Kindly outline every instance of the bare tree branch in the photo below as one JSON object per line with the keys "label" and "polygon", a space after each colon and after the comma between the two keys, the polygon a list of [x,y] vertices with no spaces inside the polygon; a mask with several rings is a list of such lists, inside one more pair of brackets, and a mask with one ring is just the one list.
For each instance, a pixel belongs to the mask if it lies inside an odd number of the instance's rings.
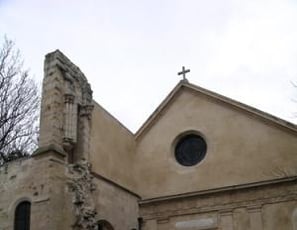
{"label": "bare tree branch", "polygon": [[23,63],[19,51],[14,48],[14,43],[6,38],[4,38],[4,42],[0,49],[0,165],[1,165],[8,161],[28,155],[36,146],[36,140],[38,132],[37,124],[39,103],[39,96],[36,84],[29,76],[28,72],[23,69]]}

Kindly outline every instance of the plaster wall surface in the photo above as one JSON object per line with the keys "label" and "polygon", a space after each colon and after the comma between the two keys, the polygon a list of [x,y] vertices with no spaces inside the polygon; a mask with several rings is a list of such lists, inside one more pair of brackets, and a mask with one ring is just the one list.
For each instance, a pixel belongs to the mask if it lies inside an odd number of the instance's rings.
{"label": "plaster wall surface", "polygon": [[[271,179],[285,176],[296,175],[297,157],[296,159],[297,139],[296,132],[291,131],[258,117],[252,114],[190,89],[182,88],[155,120],[151,127],[137,139],[136,158],[138,189],[143,198],[150,198],[210,189]],[[174,148],[177,137],[181,134],[190,130],[196,131],[205,138],[207,145],[207,152],[205,158],[197,166],[187,167],[178,164],[174,155]]]}
{"label": "plaster wall surface", "polygon": [[92,119],[90,141],[90,161],[92,165],[92,171],[93,171],[131,190],[135,190],[135,173],[134,169],[135,165],[135,143],[133,134],[129,131],[107,112],[99,105],[94,101],[94,108],[92,114]]}
{"label": "plaster wall surface", "polygon": [[137,229],[138,225],[137,219],[139,215],[138,204],[138,197],[110,183],[101,179],[95,178],[94,181],[97,186],[97,202],[96,206],[98,211],[99,220],[105,220],[112,224],[115,230],[125,229],[129,230],[133,229]]}

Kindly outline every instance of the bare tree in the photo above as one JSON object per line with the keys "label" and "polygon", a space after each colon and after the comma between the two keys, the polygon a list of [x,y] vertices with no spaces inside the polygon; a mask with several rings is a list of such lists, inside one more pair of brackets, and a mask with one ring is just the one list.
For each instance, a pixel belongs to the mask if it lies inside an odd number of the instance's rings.
{"label": "bare tree", "polygon": [[39,105],[39,97],[37,87],[34,81],[29,76],[27,70],[23,70],[23,63],[19,51],[15,49],[13,42],[5,37],[2,45],[0,48],[0,165],[17,158],[27,156],[34,148],[36,144],[38,111]]}

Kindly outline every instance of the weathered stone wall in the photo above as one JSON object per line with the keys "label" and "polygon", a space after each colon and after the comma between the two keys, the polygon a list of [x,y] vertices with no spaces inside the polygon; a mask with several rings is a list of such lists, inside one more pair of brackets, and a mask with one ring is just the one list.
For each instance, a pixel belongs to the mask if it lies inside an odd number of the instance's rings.
{"label": "weathered stone wall", "polygon": [[45,56],[44,74],[41,110],[39,148],[49,149],[53,148],[61,153],[66,155],[66,159],[71,163],[85,159],[91,163],[93,171],[115,181],[120,184],[131,189],[135,188],[134,172],[135,142],[133,134],[98,104],[92,100],[92,90],[86,78],[79,68],[72,63],[67,57],[58,50]]}
{"label": "weathered stone wall", "polygon": [[288,178],[281,181],[259,185],[254,187],[238,188],[231,188],[219,191],[206,191],[194,194],[186,194],[173,197],[166,197],[150,200],[145,200],[141,202],[140,211],[144,221],[143,230],[179,230],[183,229],[192,230],[218,229],[223,230],[295,230],[296,219],[292,218],[297,207],[297,178]]}
{"label": "weathered stone wall", "polygon": [[64,172],[64,165],[62,161],[56,158],[50,156],[44,157],[36,159],[34,158],[19,160],[5,165],[0,168],[0,221],[0,229],[7,230],[13,229],[15,207],[21,202],[26,200],[31,202],[31,229],[34,230],[47,229],[51,230],[62,229],[66,229],[65,226],[64,218],[67,218],[64,208],[64,187],[63,185],[65,181]]}
{"label": "weathered stone wall", "polygon": [[47,230],[96,229],[97,221],[104,220],[110,222],[115,229],[125,229],[129,230],[137,227],[138,207],[138,202],[139,197],[135,194],[116,184],[91,172],[89,165],[86,161],[70,165],[64,162],[60,156],[54,153],[47,152],[40,155],[36,155],[32,158],[20,160],[7,164],[0,168],[0,230],[9,230],[13,229],[15,207],[22,201],[26,200],[31,202],[31,229],[34,230],[49,229]]}
{"label": "weathered stone wall", "polygon": [[44,73],[42,97],[40,123],[40,128],[39,147],[45,147],[52,146],[58,151],[67,153],[66,155],[68,162],[74,162],[83,159],[88,159],[89,155],[89,142],[91,115],[93,106],[92,103],[92,91],[88,82],[83,73],[64,55],[58,50],[46,55],[44,66]]}
{"label": "weathered stone wall", "polygon": [[[58,192],[56,197],[64,200],[58,204],[53,200],[48,201],[48,207],[54,206],[58,208],[54,213],[64,218],[62,223],[58,218],[51,217],[54,223],[61,224],[55,229],[94,229],[97,220],[108,220],[117,229],[131,229],[137,227],[138,208],[137,201],[138,197],[125,188],[135,188],[133,165],[134,150],[135,144],[133,135],[115,119],[96,103],[92,99],[92,91],[84,75],[67,57],[58,50],[47,55],[45,61],[40,125],[39,148],[33,156],[38,159],[48,155],[50,151],[54,152],[56,157],[64,159],[63,171],[51,172],[62,180],[51,189]],[[93,178],[90,168],[97,177]],[[109,183],[112,179],[116,182]]]}

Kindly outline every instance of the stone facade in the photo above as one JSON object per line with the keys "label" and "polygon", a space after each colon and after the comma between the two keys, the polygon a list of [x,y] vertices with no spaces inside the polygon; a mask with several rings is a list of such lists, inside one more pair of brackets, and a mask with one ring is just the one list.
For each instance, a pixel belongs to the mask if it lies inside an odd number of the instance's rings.
{"label": "stone facade", "polygon": [[[30,216],[30,229],[44,229],[55,230],[62,229],[171,230],[281,230],[297,230],[297,127],[287,122],[235,101],[191,84],[187,81],[181,81],[137,132],[133,134],[96,102],[92,98],[92,91],[84,74],[67,57],[58,50],[47,55],[45,60],[40,125],[39,149],[29,158],[17,160],[0,168],[0,229],[7,230],[14,229],[16,207],[23,201],[29,201],[31,205]],[[175,148],[180,139],[190,134],[201,136],[207,143],[206,155],[198,164],[191,166],[183,166],[175,159]]]}
{"label": "stone facade", "polygon": [[[239,230],[286,229],[293,229],[294,219],[291,223],[291,216],[296,208],[297,202],[297,192],[296,188],[297,177],[268,181],[264,183],[259,183],[242,186],[233,186],[228,188],[196,192],[196,193],[177,195],[169,198],[165,197],[139,201],[140,205],[141,215],[146,223],[142,229],[215,229]],[[155,224],[155,228],[149,226]]]}

